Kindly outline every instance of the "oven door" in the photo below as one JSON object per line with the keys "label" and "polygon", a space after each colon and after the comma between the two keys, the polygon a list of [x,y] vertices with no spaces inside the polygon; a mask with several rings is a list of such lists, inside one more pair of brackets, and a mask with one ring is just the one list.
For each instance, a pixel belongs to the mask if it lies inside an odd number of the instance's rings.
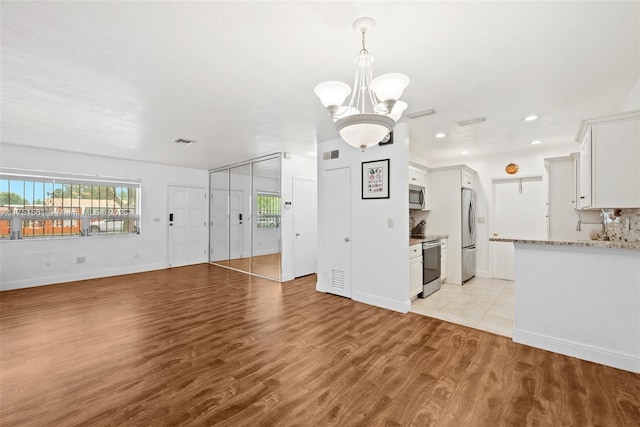
{"label": "oven door", "polygon": [[441,248],[440,241],[436,241],[434,242],[429,242],[423,243],[423,284],[426,284],[441,277]]}

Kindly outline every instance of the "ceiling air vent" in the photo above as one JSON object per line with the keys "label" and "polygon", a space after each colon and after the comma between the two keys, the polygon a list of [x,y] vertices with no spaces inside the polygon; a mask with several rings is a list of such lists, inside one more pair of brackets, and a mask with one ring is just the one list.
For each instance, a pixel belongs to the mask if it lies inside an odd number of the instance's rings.
{"label": "ceiling air vent", "polygon": [[410,118],[415,118],[423,116],[432,115],[436,113],[436,110],[432,108],[428,108],[430,109],[426,109],[410,113],[406,115]]}
{"label": "ceiling air vent", "polygon": [[192,140],[183,138],[177,138],[172,141],[175,143],[183,145],[189,145],[197,142],[196,140]]}
{"label": "ceiling air vent", "polygon": [[474,124],[481,123],[486,121],[485,117],[479,117],[477,118],[476,118],[465,120],[464,121],[456,122],[458,126],[466,126]]}

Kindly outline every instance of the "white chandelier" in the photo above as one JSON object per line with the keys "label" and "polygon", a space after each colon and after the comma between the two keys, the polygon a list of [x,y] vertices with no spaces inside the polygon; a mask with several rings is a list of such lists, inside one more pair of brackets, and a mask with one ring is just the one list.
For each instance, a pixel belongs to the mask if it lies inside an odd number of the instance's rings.
{"label": "white chandelier", "polygon": [[[353,94],[348,84],[338,81],[328,81],[320,83],[315,87],[314,91],[321,101],[334,121],[334,127],[344,141],[353,146],[363,149],[378,144],[392,131],[397,121],[407,107],[406,103],[398,100],[409,83],[409,79],[406,75],[399,73],[392,73],[384,74],[372,79],[372,64],[375,58],[367,52],[365,35],[367,31],[374,28],[375,22],[372,18],[362,17],[353,22],[353,29],[361,33],[362,37],[362,48],[354,60],[356,68]],[[351,92],[352,96],[348,104],[343,106],[344,101]]]}

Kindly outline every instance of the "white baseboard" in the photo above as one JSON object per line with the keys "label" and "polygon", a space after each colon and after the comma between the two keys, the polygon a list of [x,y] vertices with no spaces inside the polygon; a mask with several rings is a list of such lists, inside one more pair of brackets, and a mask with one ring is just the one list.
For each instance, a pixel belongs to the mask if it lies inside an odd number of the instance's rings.
{"label": "white baseboard", "polygon": [[409,300],[403,302],[362,292],[355,292],[351,295],[353,300],[361,302],[383,308],[403,313],[409,312],[411,305],[411,301]]}
{"label": "white baseboard", "polygon": [[[378,296],[362,292],[353,292],[351,298],[352,300],[390,310],[402,313],[408,313],[411,307],[411,301],[409,300],[404,302]],[[316,291],[324,293],[330,292],[318,280],[316,283]]]}
{"label": "white baseboard", "polygon": [[165,264],[155,263],[153,264],[129,266],[125,268],[120,267],[111,269],[104,269],[96,271],[79,272],[77,273],[26,279],[0,283],[0,291],[12,290],[33,287],[57,284],[69,282],[107,277],[151,271],[165,269],[169,267]]}
{"label": "white baseboard", "polygon": [[517,343],[546,350],[592,362],[636,373],[640,373],[640,355],[635,355],[616,352],[609,349],[599,347],[581,343],[558,339],[559,338],[529,332],[521,330],[513,329],[513,341]]}
{"label": "white baseboard", "polygon": [[295,278],[293,273],[283,273],[281,277],[281,282],[285,282],[287,281],[294,280]]}

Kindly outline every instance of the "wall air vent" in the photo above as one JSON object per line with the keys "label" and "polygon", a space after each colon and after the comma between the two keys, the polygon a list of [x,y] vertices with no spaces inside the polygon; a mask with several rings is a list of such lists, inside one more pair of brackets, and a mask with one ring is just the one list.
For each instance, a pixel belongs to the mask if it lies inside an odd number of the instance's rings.
{"label": "wall air vent", "polygon": [[456,122],[458,126],[466,126],[474,124],[481,123],[486,121],[486,118],[484,117],[480,117],[476,118],[465,120],[464,121]]}
{"label": "wall air vent", "polygon": [[344,290],[344,271],[340,270],[336,270],[334,269],[332,270],[331,279],[331,285],[333,289],[342,290]]}
{"label": "wall air vent", "polygon": [[407,114],[407,117],[411,118],[415,118],[423,116],[431,115],[436,113],[436,110],[432,108],[428,108],[430,109],[426,109],[410,113]]}
{"label": "wall air vent", "polygon": [[191,140],[183,138],[177,138],[172,141],[175,143],[183,145],[188,145],[198,142],[195,140]]}
{"label": "wall air vent", "polygon": [[328,160],[335,159],[339,158],[339,150],[334,150],[332,151],[323,153],[323,160]]}

